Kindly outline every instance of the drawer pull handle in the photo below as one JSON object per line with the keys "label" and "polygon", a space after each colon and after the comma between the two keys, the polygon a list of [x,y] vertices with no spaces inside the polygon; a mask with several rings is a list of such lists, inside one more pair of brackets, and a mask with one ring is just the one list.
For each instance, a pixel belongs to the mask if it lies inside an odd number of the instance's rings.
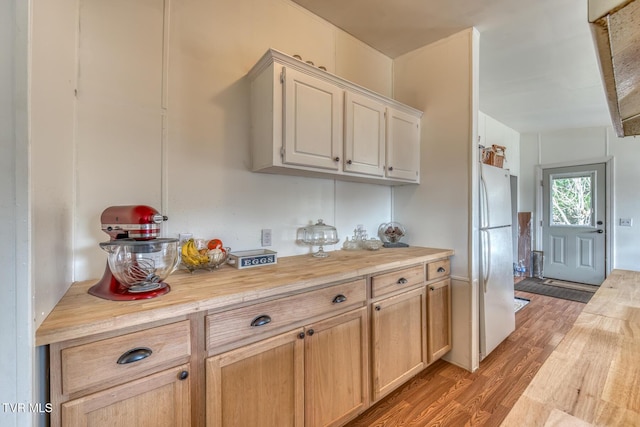
{"label": "drawer pull handle", "polygon": [[347,299],[346,295],[340,294],[336,296],[335,297],[332,302],[335,304],[337,304],[345,302]]}
{"label": "drawer pull handle", "polygon": [[398,278],[397,284],[402,285],[406,284],[409,281],[406,278],[402,277],[399,280]]}
{"label": "drawer pull handle", "polygon": [[184,380],[188,378],[189,374],[189,372],[185,370],[180,372],[179,377],[180,380]]}
{"label": "drawer pull handle", "polygon": [[138,347],[140,348],[135,348],[128,351],[121,355],[117,361],[118,364],[127,364],[136,362],[144,359],[152,355],[152,350],[148,348],[144,347]]}
{"label": "drawer pull handle", "polygon": [[437,270],[438,273],[443,273],[447,270],[443,267],[439,267]]}
{"label": "drawer pull handle", "polygon": [[271,317],[267,315],[262,315],[257,317],[251,322],[251,326],[253,327],[257,327],[266,325],[270,323],[271,321]]}

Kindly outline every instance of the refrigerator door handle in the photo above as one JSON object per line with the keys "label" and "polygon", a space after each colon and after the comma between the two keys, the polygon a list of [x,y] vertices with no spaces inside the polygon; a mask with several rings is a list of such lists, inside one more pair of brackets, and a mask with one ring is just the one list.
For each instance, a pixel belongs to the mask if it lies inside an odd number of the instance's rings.
{"label": "refrigerator door handle", "polygon": [[489,212],[488,211],[488,201],[487,186],[486,182],[484,178],[481,173],[480,180],[481,193],[480,196],[480,228],[486,228],[488,225]]}
{"label": "refrigerator door handle", "polygon": [[481,230],[481,241],[483,264],[483,283],[484,293],[488,292],[487,291],[487,285],[490,275],[491,264],[489,259],[490,249],[490,243],[489,234],[487,230]]}

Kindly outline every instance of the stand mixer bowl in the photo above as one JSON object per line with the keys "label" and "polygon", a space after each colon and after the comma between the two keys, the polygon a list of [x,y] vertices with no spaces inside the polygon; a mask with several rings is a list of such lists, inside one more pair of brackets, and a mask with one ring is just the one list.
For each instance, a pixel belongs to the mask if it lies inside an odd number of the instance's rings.
{"label": "stand mixer bowl", "polygon": [[108,264],[112,274],[122,286],[126,287],[130,293],[147,292],[166,286],[163,282],[177,267],[180,259],[178,239],[172,238],[158,238],[151,240],[120,239],[100,243],[100,247],[108,253]]}

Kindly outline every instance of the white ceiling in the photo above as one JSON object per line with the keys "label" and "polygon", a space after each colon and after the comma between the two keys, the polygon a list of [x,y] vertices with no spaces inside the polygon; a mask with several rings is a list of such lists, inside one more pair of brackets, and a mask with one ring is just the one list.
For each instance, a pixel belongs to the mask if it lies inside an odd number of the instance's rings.
{"label": "white ceiling", "polygon": [[611,124],[587,18],[587,0],[300,0],[292,0],[388,56],[393,58],[472,26],[480,32],[480,110],[520,132],[531,132],[595,126],[607,126]]}

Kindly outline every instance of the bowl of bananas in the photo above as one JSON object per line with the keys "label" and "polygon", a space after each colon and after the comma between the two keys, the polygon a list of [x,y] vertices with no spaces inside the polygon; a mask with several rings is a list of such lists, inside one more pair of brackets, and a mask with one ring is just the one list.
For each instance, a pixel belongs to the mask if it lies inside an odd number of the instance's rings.
{"label": "bowl of bananas", "polygon": [[202,269],[211,271],[218,268],[227,262],[230,247],[224,247],[222,242],[218,239],[204,240],[206,239],[189,239],[182,243],[180,254],[181,258],[181,266],[191,272]]}

